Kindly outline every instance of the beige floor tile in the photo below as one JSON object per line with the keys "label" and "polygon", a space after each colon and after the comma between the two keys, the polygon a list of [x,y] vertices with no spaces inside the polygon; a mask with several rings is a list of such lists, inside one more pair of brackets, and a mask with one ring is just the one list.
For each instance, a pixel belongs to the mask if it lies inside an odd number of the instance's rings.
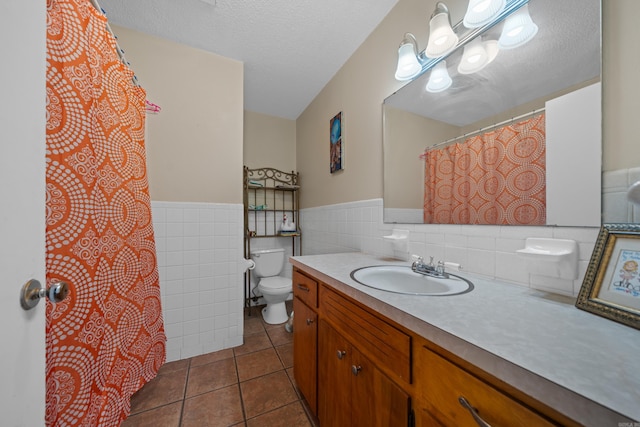
{"label": "beige floor tile", "polygon": [[247,418],[252,418],[294,402],[299,399],[298,398],[284,370],[241,383],[241,393]]}
{"label": "beige floor tile", "polygon": [[264,426],[275,427],[310,427],[312,426],[300,402],[295,402],[254,418],[247,420],[247,427],[260,427]]}
{"label": "beige floor tile", "polygon": [[145,385],[136,393],[131,397],[131,414],[135,414],[139,412],[165,405],[171,403],[183,400],[184,396],[187,376],[187,370],[183,369],[163,374],[158,376]]}
{"label": "beige floor tile", "polygon": [[194,397],[185,400],[181,427],[205,427],[231,426],[237,424],[243,425],[244,419],[238,386],[234,385],[221,389],[217,390]]}
{"label": "beige floor tile", "polygon": [[238,383],[235,360],[233,358],[229,359],[225,359],[204,365],[193,367],[190,370],[187,385],[186,397],[191,397]]}
{"label": "beige floor tile", "polygon": [[239,381],[244,381],[281,370],[284,368],[276,352],[272,347],[261,351],[239,356],[236,358]]}
{"label": "beige floor tile", "polygon": [[249,317],[245,317],[244,322],[244,336],[252,335],[258,333],[264,332],[265,329],[262,321],[261,317],[256,315]]}
{"label": "beige floor tile", "polygon": [[275,348],[282,363],[285,368],[289,368],[293,367],[293,342],[288,344],[282,345]]}
{"label": "beige floor tile", "polygon": [[236,347],[233,349],[235,356],[246,354],[257,351],[272,347],[271,342],[267,335],[266,330],[256,334],[250,335],[246,335],[244,338],[244,343],[242,346]]}
{"label": "beige floor tile", "polygon": [[283,324],[275,328],[270,328],[266,330],[272,343],[276,347],[281,345],[288,344],[293,342],[293,334],[286,331]]}
{"label": "beige floor tile", "polygon": [[233,349],[226,349],[219,351],[210,353],[199,356],[192,357],[190,367],[199,366],[221,360],[234,358]]}
{"label": "beige floor tile", "polygon": [[177,402],[147,411],[131,416],[122,423],[120,427],[179,427],[183,401],[179,401]]}

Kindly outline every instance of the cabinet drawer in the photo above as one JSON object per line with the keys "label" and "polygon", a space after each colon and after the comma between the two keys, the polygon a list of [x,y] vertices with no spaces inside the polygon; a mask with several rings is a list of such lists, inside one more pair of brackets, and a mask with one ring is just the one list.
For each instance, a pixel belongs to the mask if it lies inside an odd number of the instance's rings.
{"label": "cabinet drawer", "polygon": [[416,411],[425,411],[419,417],[444,425],[467,426],[479,426],[470,410],[464,407],[460,400],[462,397],[477,412],[477,416],[493,427],[510,426],[555,426],[549,420],[501,392],[425,347],[421,347],[416,353]]}
{"label": "cabinet drawer", "polygon": [[312,308],[317,308],[318,282],[302,273],[298,270],[294,268],[293,275],[293,294]]}
{"label": "cabinet drawer", "polygon": [[325,319],[330,322],[342,332],[356,347],[362,351],[378,365],[387,370],[390,374],[394,375],[408,383],[411,383],[410,372],[410,356],[411,340],[410,336],[397,329],[375,315],[325,287],[320,286],[320,307]]}

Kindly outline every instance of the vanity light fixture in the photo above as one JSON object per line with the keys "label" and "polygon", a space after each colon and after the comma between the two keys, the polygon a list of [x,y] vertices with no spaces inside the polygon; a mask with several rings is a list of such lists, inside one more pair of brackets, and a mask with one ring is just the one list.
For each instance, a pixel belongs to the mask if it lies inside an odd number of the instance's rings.
{"label": "vanity light fixture", "polygon": [[434,11],[430,19],[429,26],[430,30],[428,43],[424,54],[429,58],[437,58],[445,54],[454,48],[457,44],[459,39],[453,30],[451,24],[449,11],[444,3],[438,2]]}
{"label": "vanity light fixture", "polygon": [[431,74],[428,82],[426,86],[426,89],[428,92],[435,93],[441,92],[449,88],[452,84],[452,80],[447,70],[446,60],[442,60],[431,70]]}
{"label": "vanity light fixture", "polygon": [[418,46],[415,37],[410,33],[405,33],[404,37],[398,49],[398,62],[395,74],[395,78],[400,81],[410,80],[417,76],[422,70],[422,66],[418,59]]}
{"label": "vanity light fixture", "polygon": [[475,28],[480,27],[489,23],[496,19],[503,11],[506,4],[506,0],[469,0],[468,7],[463,20],[463,25],[468,28]]}
{"label": "vanity light fixture", "polygon": [[[500,41],[486,41],[482,43],[488,58],[484,67],[493,60],[497,54],[499,46],[504,42],[505,48],[516,47],[507,36],[518,36],[518,40],[529,33],[532,38],[537,31],[537,27],[530,19],[526,5],[530,0],[469,0],[467,14],[465,18],[452,27],[448,7],[442,2],[437,2],[436,7],[430,19],[430,27],[428,45],[423,51],[418,51],[418,44],[414,36],[406,32],[398,50],[398,61],[395,76],[398,81],[409,81],[433,69],[443,60],[447,59],[452,52],[467,45],[500,22],[518,14],[520,18],[511,20],[509,24],[505,23],[505,29],[509,26],[510,30],[504,31]],[[476,63],[485,56],[477,57],[471,54],[469,63],[461,65],[461,69],[469,73],[476,72],[483,68]],[[475,14],[483,13],[490,17],[483,21]],[[527,18],[531,25],[517,26],[517,22],[526,22]],[[479,25],[473,29],[466,25]],[[526,43],[530,38],[526,38],[521,44]],[[477,64],[473,67],[471,63]]]}
{"label": "vanity light fixture", "polygon": [[523,45],[532,39],[538,33],[538,27],[532,20],[529,14],[528,5],[527,3],[506,19],[501,35],[498,41],[498,45],[500,49],[512,49]]}

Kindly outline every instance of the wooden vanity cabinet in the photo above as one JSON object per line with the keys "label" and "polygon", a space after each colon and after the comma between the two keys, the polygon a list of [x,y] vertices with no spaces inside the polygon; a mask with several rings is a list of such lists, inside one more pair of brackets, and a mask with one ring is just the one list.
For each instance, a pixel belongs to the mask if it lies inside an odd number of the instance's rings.
{"label": "wooden vanity cabinet", "polygon": [[410,395],[398,383],[410,386],[410,337],[372,312],[320,283],[319,290],[318,369],[318,418],[322,426],[407,426],[410,422]]}
{"label": "wooden vanity cabinet", "polygon": [[522,426],[532,427],[563,426],[577,426],[577,423],[481,370],[458,356],[447,352],[435,344],[395,324],[369,307],[294,268],[294,371],[296,383],[323,427],[344,426],[438,426],[473,427],[489,425],[493,427]]}
{"label": "wooden vanity cabinet", "polygon": [[381,372],[372,361],[367,358],[351,343],[326,322],[321,319],[319,323],[319,338],[318,343],[319,351],[318,364],[319,374],[318,417],[322,426],[405,426],[409,424],[410,399],[408,394]]}
{"label": "wooden vanity cabinet", "polygon": [[318,325],[317,302],[317,281],[294,269],[292,281],[294,297],[293,302],[294,318],[293,322],[294,374],[297,386],[307,402],[313,414],[317,414],[317,349]]}
{"label": "wooden vanity cabinet", "polygon": [[507,427],[514,426],[541,427],[567,425],[554,422],[512,398],[460,367],[425,346],[416,347],[414,365],[416,369],[416,384],[414,400],[414,409],[416,413],[417,425],[434,426],[443,426],[476,427],[480,426]]}

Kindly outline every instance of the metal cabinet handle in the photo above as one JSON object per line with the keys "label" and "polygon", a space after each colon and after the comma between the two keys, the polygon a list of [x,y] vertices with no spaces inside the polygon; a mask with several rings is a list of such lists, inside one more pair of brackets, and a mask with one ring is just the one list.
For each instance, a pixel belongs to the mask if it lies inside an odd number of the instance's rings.
{"label": "metal cabinet handle", "polygon": [[490,424],[489,424],[480,417],[476,409],[472,407],[472,405],[462,396],[461,395],[458,399],[459,403],[466,409],[468,410],[473,418],[480,427],[491,427]]}
{"label": "metal cabinet handle", "polygon": [[70,290],[69,286],[66,282],[60,281],[54,282],[47,288],[43,288],[38,280],[32,279],[23,285],[20,296],[20,301],[21,305],[24,310],[29,310],[35,307],[39,303],[40,299],[46,297],[53,303],[62,302],[68,295]]}
{"label": "metal cabinet handle", "polygon": [[342,350],[337,350],[337,358],[341,360],[343,359],[346,354],[346,351]]}
{"label": "metal cabinet handle", "polygon": [[351,369],[354,376],[357,376],[362,369],[362,367],[360,365],[356,366],[357,365],[352,365]]}
{"label": "metal cabinet handle", "polygon": [[306,324],[309,325],[311,325],[314,321],[313,319],[309,318],[306,319]]}
{"label": "metal cabinet handle", "polygon": [[306,292],[309,292],[309,288],[303,285],[299,284],[297,285],[298,289],[299,289]]}

